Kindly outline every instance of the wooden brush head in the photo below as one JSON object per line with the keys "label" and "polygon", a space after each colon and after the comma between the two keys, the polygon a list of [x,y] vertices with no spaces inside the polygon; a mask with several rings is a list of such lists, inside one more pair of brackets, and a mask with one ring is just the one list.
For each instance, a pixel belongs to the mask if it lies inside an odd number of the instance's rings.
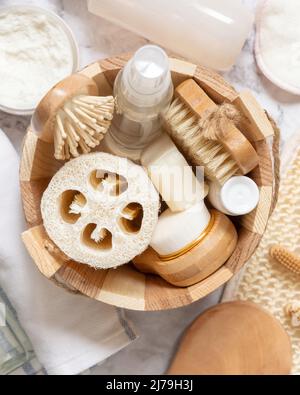
{"label": "wooden brush head", "polygon": [[34,124],[37,125],[38,130],[41,134],[39,136],[41,140],[51,143],[54,139],[54,128],[56,115],[66,102],[77,95],[87,95],[94,96],[98,95],[98,87],[94,80],[82,74],[73,74],[72,76],[68,77],[55,85],[41,101],[36,110],[34,116]]}
{"label": "wooden brush head", "polygon": [[224,303],[208,310],[198,317],[186,332],[182,340],[177,353],[167,374],[179,375],[186,374],[203,375],[208,374],[233,375],[261,375],[270,374],[285,375],[290,373],[292,365],[292,354],[290,340],[282,325],[270,314],[254,303],[237,301],[229,303]]}

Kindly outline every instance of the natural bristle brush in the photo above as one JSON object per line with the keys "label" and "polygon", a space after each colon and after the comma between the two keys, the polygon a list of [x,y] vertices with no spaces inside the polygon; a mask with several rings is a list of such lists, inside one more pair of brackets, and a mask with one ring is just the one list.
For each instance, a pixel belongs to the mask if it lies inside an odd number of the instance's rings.
{"label": "natural bristle brush", "polygon": [[54,155],[57,160],[68,160],[72,157],[77,157],[81,154],[89,153],[92,149],[99,145],[110,126],[114,111],[114,99],[112,96],[102,97],[97,96],[99,92],[96,83],[88,77],[78,74],[76,74],[64,80],[58,84],[48,93],[38,106],[35,116],[35,121],[39,124],[38,129],[41,130],[41,138],[49,142],[54,142],[55,151]]}
{"label": "natural bristle brush", "polygon": [[258,165],[258,156],[254,148],[244,135],[237,129],[234,123],[239,119],[238,111],[230,104],[224,104],[219,106],[213,102],[197,83],[193,80],[189,79],[177,87],[176,92],[176,97],[167,113],[164,116],[165,125],[168,132],[176,143],[181,149],[192,164],[198,166],[203,166],[205,170],[205,175],[211,180],[223,184],[230,178],[235,175],[247,174]]}
{"label": "natural bristle brush", "polygon": [[82,96],[76,96],[70,99],[56,115],[54,134],[55,154],[56,159],[63,160],[70,159],[70,156],[76,157],[79,156],[80,152],[84,154],[89,152],[94,148],[99,145],[110,125],[113,116],[114,108],[114,99],[112,96],[106,97]]}

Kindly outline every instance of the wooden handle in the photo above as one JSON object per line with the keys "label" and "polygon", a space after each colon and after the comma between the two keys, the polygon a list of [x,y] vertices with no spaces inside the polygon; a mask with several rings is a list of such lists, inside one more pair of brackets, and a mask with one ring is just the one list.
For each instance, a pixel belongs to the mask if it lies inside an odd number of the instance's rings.
{"label": "wooden handle", "polygon": [[84,75],[77,73],[63,80],[54,86],[42,100],[39,104],[34,115],[34,119],[33,122],[40,133],[40,138],[44,141],[52,143],[54,139],[53,127],[54,129],[54,120],[56,115],[60,108],[62,108],[66,101],[77,95],[89,95],[93,96],[98,95],[98,87],[94,80]]}
{"label": "wooden handle", "polygon": [[256,167],[257,167],[259,162],[259,158],[256,151],[252,145],[247,139],[235,126],[232,122],[228,121],[228,125],[226,131],[224,131],[225,137],[221,143],[225,147],[226,151],[230,153],[232,157],[238,165],[243,175],[245,175],[252,171]]}
{"label": "wooden handle", "polygon": [[211,111],[217,108],[217,105],[209,97],[199,85],[192,79],[188,79],[182,83],[177,87],[175,91],[175,95],[189,107],[192,112],[196,115],[201,118],[207,110]]}
{"label": "wooden handle", "polygon": [[133,260],[134,264],[139,271],[146,273],[150,273],[157,274],[163,278],[168,282],[176,286],[183,287],[192,285],[206,278],[213,273],[224,264],[233,252],[236,246],[238,236],[235,228],[230,219],[223,214],[213,209],[212,214],[215,218],[214,223],[210,231],[207,235],[200,243],[187,253],[175,259],[166,262],[161,260],[158,254],[150,247],[142,254]]}

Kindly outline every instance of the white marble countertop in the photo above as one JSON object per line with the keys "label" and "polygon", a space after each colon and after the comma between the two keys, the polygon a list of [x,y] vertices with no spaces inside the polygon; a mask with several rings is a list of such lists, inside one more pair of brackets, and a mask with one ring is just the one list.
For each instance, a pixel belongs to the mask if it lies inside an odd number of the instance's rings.
{"label": "white marble countertop", "polygon": [[[187,307],[171,311],[147,313],[141,312],[128,312],[128,316],[134,323],[140,334],[140,338],[128,347],[109,359],[100,366],[92,369],[91,374],[160,374],[164,372],[172,355],[175,346],[182,332],[201,311],[219,300],[222,290],[220,290],[205,299]],[[134,50],[146,42],[146,40],[88,13],[86,0],[24,0],[20,1],[8,0],[0,0],[0,5],[25,4],[33,4],[47,7],[58,13],[71,27],[77,39],[80,49],[82,66],[102,58]],[[253,54],[253,47],[255,34],[254,29],[233,69],[224,76],[239,90],[247,88],[251,89],[262,104],[278,123],[282,132],[283,143],[293,137],[294,133],[300,133],[300,97],[287,94],[274,86],[263,77],[256,66]],[[29,117],[12,116],[0,112],[0,126],[19,151],[20,146],[29,122]],[[244,0],[251,9],[255,7],[257,0]]]}

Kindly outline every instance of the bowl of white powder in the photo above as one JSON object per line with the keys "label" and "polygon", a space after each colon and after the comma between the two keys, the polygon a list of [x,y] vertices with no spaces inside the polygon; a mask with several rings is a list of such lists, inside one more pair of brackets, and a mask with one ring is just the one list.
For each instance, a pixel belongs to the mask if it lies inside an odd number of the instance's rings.
{"label": "bowl of white powder", "polygon": [[56,83],[76,71],[79,66],[79,51],[74,37],[70,29],[61,18],[51,11],[35,6],[12,6],[8,7],[0,7],[0,110],[13,114],[24,115],[31,115],[42,98]]}
{"label": "bowl of white powder", "polygon": [[264,75],[272,82],[280,88],[293,94],[300,95],[300,0],[262,0],[259,4],[257,11],[257,28],[255,52],[258,66]]}

